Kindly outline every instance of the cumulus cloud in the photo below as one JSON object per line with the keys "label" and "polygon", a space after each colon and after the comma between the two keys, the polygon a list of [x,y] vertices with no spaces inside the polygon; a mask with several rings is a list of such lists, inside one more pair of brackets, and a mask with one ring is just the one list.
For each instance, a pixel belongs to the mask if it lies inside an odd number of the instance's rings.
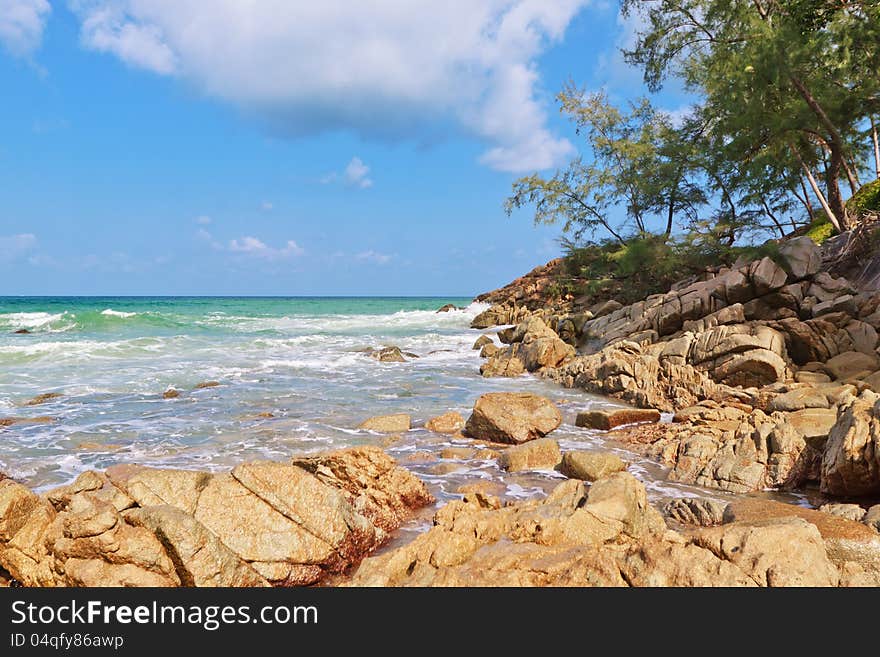
{"label": "cumulus cloud", "polygon": [[35,235],[31,233],[23,233],[6,236],[0,236],[0,261],[12,261],[32,250],[37,246],[37,239]]}
{"label": "cumulus cloud", "polygon": [[375,264],[384,265],[390,262],[392,258],[390,255],[379,253],[373,250],[368,250],[363,252],[362,252],[355,255],[355,259],[362,262],[367,262]]}
{"label": "cumulus cloud", "polygon": [[0,43],[11,55],[19,57],[27,57],[33,54],[41,45],[43,32],[51,10],[48,0],[0,0]]}
{"label": "cumulus cloud", "polygon": [[441,133],[452,124],[488,144],[480,161],[496,169],[515,172],[553,166],[573,151],[570,143],[547,129],[546,105],[540,92],[536,61],[549,45],[562,39],[570,20],[592,0],[446,0],[376,0],[360,3],[338,0],[310,3],[281,0],[213,0],[209,11],[202,0],[68,0],[81,22],[81,38],[87,48],[114,54],[129,65],[187,81],[207,95],[228,101],[262,118],[277,131],[292,135],[316,134],[324,131],[349,130],[363,136],[423,140],[425,134]]}
{"label": "cumulus cloud", "polygon": [[241,238],[231,240],[228,245],[228,249],[230,252],[242,254],[270,260],[301,256],[306,252],[294,240],[288,240],[284,246],[280,248],[274,248],[266,244],[261,240],[252,236],[246,236]]}
{"label": "cumulus cloud", "polygon": [[366,166],[361,159],[357,157],[353,157],[344,170],[344,177],[347,184],[353,186],[363,189],[372,187],[373,181],[368,175],[370,171],[370,167]]}

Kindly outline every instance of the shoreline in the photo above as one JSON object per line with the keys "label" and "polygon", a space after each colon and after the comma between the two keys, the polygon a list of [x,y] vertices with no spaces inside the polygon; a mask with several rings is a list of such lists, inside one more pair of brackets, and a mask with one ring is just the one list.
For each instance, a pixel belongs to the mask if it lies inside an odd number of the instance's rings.
{"label": "shoreline", "polygon": [[[783,376],[792,381],[801,369],[786,361],[788,342],[768,339],[753,328],[781,320],[747,320],[741,310],[710,302],[684,331],[634,326],[633,308],[606,302],[597,312],[492,306],[475,318],[472,327],[492,332],[480,345],[484,377],[514,375],[504,390],[542,389],[548,384],[558,390],[557,403],[534,393],[496,392],[480,395],[470,416],[451,411],[415,427],[408,414],[363,418],[375,445],[295,456],[286,462],[248,461],[214,473],[126,466],[82,473],[74,483],[36,495],[11,479],[0,482],[0,559],[7,576],[28,585],[162,584],[243,585],[460,585],[642,585],[787,585],[798,582],[826,585],[880,585],[880,505],[859,516],[852,504],[834,504],[819,511],[802,508],[813,497],[807,477],[774,492],[761,478],[784,469],[808,477],[811,470],[772,456],[796,453],[755,449],[755,441],[815,451],[819,436],[808,442],[790,432],[791,419],[802,410],[831,410],[830,398],[798,410],[769,408],[794,391],[822,388],[816,383],[744,385],[781,368],[733,368],[729,381],[717,374],[727,355],[767,364],[755,350],[778,355]],[[691,345],[712,330],[740,342],[701,368],[689,363]],[[751,290],[760,289],[752,276],[770,280],[760,298],[779,293],[792,275],[770,261],[743,265]],[[775,580],[714,546],[738,539],[757,561],[770,559],[778,570]],[[837,385],[834,411],[866,403],[870,388],[847,382]],[[641,315],[702,289],[734,276],[723,270],[663,297]],[[668,414],[662,422],[616,424],[614,409],[657,408]],[[260,539],[260,522],[298,536],[281,556]],[[121,532],[138,546],[127,558],[110,557],[101,547]],[[558,432],[564,415],[568,424],[605,429],[585,444]],[[222,569],[181,561],[181,554],[208,551]],[[561,398],[566,388],[609,399],[606,405]],[[210,510],[235,498],[250,510],[245,517]],[[661,356],[689,335],[684,353],[665,363]],[[155,566],[169,550],[178,555],[176,565]],[[685,495],[657,494],[665,482]],[[456,478],[477,462],[479,476]],[[501,472],[500,481],[482,476],[489,467]],[[810,555],[807,563],[794,557],[792,549]],[[796,285],[814,285],[815,272]],[[749,331],[729,330],[743,320]],[[141,549],[155,555],[145,562]],[[688,451],[695,441],[703,451]]]}

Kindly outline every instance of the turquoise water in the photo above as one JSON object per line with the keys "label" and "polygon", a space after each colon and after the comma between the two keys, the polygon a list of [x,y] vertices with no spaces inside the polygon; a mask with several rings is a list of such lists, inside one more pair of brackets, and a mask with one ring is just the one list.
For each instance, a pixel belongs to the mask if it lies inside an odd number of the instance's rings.
{"label": "turquoise water", "polygon": [[[0,418],[51,418],[48,423],[17,423],[0,430],[0,470],[37,489],[68,482],[83,470],[125,463],[217,470],[251,459],[285,459],[292,455],[364,443],[380,444],[430,483],[438,497],[450,496],[461,483],[486,479],[502,483],[508,497],[528,497],[558,482],[555,472],[505,476],[492,461],[438,465],[438,452],[445,446],[469,443],[418,428],[430,417],[454,409],[466,417],[480,393],[499,390],[533,390],[561,403],[567,422],[554,436],[580,447],[607,448],[600,435],[572,426],[575,412],[609,402],[527,376],[516,379],[483,379],[479,374],[480,358],[470,346],[482,332],[468,328],[472,319],[484,307],[463,298],[0,298]],[[355,428],[368,416],[397,412],[412,414],[415,429],[396,441]],[[420,356],[405,363],[378,363],[364,351],[392,344]],[[34,407],[25,402],[43,393],[58,393],[62,396]],[[434,312],[448,302],[465,308],[446,313]],[[172,386],[181,396],[167,400],[162,394]],[[195,389],[198,383],[216,380],[217,387]],[[634,471],[651,467],[634,460]]]}

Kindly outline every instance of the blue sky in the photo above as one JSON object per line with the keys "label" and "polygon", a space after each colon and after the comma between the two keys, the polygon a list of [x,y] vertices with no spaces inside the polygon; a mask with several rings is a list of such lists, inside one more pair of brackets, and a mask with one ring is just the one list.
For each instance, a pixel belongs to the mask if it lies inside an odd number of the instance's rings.
{"label": "blue sky", "polygon": [[[618,99],[641,91],[639,73],[627,70],[616,51],[634,27],[617,16],[617,2],[508,0],[429,2],[314,3],[218,0],[208,5],[197,0],[0,0],[0,295],[229,294],[276,295],[472,295],[501,285],[558,254],[558,227],[534,227],[526,210],[507,217],[501,205],[518,175],[563,165],[575,154],[580,141],[555,108],[553,96],[569,77],[591,90],[603,87]],[[662,100],[672,110],[680,100],[673,95]]]}

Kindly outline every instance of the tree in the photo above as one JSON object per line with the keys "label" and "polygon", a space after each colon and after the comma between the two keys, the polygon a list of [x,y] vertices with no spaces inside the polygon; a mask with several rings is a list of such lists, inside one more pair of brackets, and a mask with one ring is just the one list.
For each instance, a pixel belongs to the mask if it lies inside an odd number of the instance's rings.
{"label": "tree", "polygon": [[[848,226],[841,184],[843,178],[854,191],[858,186],[859,163],[865,159],[864,127],[878,107],[877,71],[880,67],[880,6],[875,2],[850,2],[831,0],[623,0],[623,12],[639,12],[647,23],[632,49],[624,53],[628,62],[643,67],[645,82],[656,92],[670,74],[678,77],[701,98],[702,110],[729,160],[753,171],[777,158],[771,191],[797,194],[795,181],[802,175],[815,182],[814,191],[831,219],[842,230]],[[814,171],[823,172],[824,192],[819,188]]]}
{"label": "tree", "polygon": [[[664,226],[664,236],[672,234],[674,217],[695,217],[698,207],[706,202],[704,192],[691,178],[693,146],[674,128],[670,116],[657,110],[645,99],[632,103],[626,113],[615,107],[603,93],[587,94],[569,82],[558,96],[562,112],[572,118],[578,133],[586,137],[592,161],[580,157],[550,178],[534,174],[517,180],[504,206],[508,213],[526,205],[535,205],[535,223],[554,223],[562,219],[564,232],[573,232],[576,240],[600,229],[622,243],[629,234],[647,235],[658,222]],[[622,223],[614,218],[622,213],[625,218]]]}

